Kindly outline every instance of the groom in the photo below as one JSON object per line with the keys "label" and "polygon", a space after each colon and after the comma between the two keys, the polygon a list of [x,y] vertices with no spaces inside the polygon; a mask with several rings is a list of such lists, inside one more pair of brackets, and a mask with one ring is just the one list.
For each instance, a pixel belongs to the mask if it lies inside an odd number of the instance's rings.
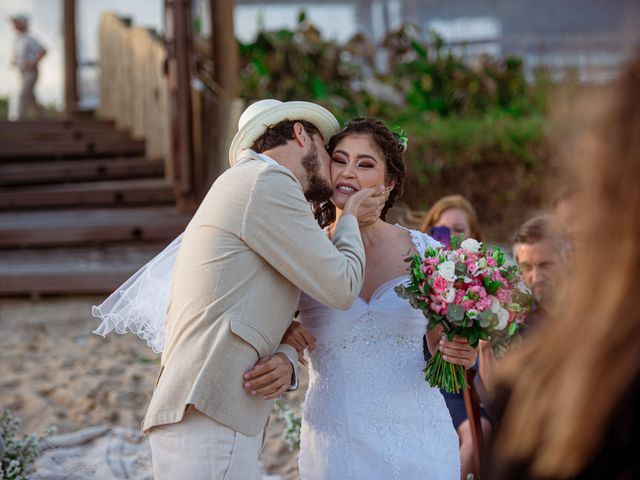
{"label": "groom", "polygon": [[[297,383],[294,368],[297,356],[293,348],[280,342],[296,311],[301,289],[331,308],[350,308],[363,283],[365,258],[357,222],[376,218],[387,197],[379,190],[362,190],[351,197],[330,241],[315,221],[307,201],[327,201],[332,192],[329,173],[330,159],[324,144],[340,128],[333,114],[313,103],[264,100],[252,104],[240,117],[239,128],[228,153],[232,167],[216,180],[186,229],[174,269],[167,318],[167,338],[157,382],[142,428],[150,437],[155,479],[229,479],[250,480],[259,479],[258,458],[273,399]],[[273,385],[272,390],[255,396],[243,389],[243,375],[258,363],[266,385]]]}

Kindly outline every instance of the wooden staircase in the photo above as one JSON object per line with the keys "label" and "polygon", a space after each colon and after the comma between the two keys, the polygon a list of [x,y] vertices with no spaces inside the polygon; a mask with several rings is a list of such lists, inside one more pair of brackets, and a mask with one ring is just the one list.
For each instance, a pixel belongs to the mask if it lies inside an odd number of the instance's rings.
{"label": "wooden staircase", "polygon": [[131,139],[126,133],[118,131],[111,122],[82,117],[77,119],[21,122],[0,122],[0,295],[83,294],[108,294],[157,253],[182,231],[190,219],[190,214],[177,212],[173,187],[164,179],[164,162],[145,158],[145,142]]}

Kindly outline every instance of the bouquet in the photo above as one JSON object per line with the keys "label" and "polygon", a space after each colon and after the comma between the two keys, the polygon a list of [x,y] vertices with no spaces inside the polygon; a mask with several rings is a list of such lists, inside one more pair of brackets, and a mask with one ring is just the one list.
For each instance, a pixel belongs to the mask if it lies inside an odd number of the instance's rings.
{"label": "bouquet", "polygon": [[[423,257],[415,255],[405,260],[411,263],[410,283],[396,287],[396,293],[410,302],[411,306],[422,311],[428,321],[428,330],[441,326],[450,342],[457,335],[466,339],[474,349],[480,340],[490,340],[496,353],[504,352],[518,337],[518,333],[531,306],[532,298],[524,284],[518,267],[514,265],[507,266],[504,253],[496,247],[490,249],[484,244],[473,239],[467,239],[458,244],[461,240],[455,237],[451,240],[451,251],[443,247],[427,249]],[[446,362],[438,350],[429,361],[423,371],[431,386],[436,386],[450,393],[457,393],[467,387],[464,367]]]}

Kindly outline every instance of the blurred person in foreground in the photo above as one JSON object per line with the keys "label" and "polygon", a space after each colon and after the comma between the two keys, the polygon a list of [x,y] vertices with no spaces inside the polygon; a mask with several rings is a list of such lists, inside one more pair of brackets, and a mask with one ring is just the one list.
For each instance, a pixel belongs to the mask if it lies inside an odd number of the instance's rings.
{"label": "blurred person in foreground", "polygon": [[41,60],[46,55],[47,51],[35,37],[29,33],[29,18],[25,15],[20,14],[10,17],[16,35],[13,47],[11,65],[18,69],[20,77],[20,82],[19,91],[17,99],[17,108],[12,116],[11,120],[25,120],[30,116],[32,109],[39,118],[44,115],[44,111],[37,101],[34,90],[38,79],[38,67]]}
{"label": "blurred person in foreground", "polygon": [[500,384],[504,391],[505,406],[503,418],[485,479],[625,479],[640,478],[640,460],[635,447],[640,440],[640,303],[636,292],[640,268],[640,190],[638,184],[640,167],[640,59],[636,59],[623,73],[611,92],[608,105],[598,115],[593,130],[586,133],[573,151],[580,151],[579,161],[567,164],[577,183],[582,239],[573,259],[572,280],[561,312],[540,328],[536,335],[503,365],[505,371]]}
{"label": "blurred person in foreground", "polygon": [[[460,195],[451,195],[440,198],[426,214],[420,230],[426,232],[444,244],[448,249],[451,236],[457,236],[464,235],[464,238],[472,238],[482,242],[482,236],[477,213],[470,202],[464,197]],[[467,475],[474,472],[473,453],[473,442],[470,422],[469,422],[462,393],[451,393],[441,390],[450,413],[459,438],[461,462],[461,478],[466,479]],[[488,442],[491,436],[492,427],[485,409],[480,407],[481,424],[485,442]],[[424,346],[425,358],[429,358],[425,339]],[[448,229],[448,236],[445,230]]]}

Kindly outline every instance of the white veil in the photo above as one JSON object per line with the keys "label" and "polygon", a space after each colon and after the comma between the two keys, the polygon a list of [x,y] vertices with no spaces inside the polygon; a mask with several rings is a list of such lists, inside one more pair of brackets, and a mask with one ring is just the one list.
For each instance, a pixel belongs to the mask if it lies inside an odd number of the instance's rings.
{"label": "white veil", "polygon": [[121,335],[130,332],[145,340],[147,344],[156,354],[163,350],[165,341],[165,323],[173,270],[183,235],[182,233],[168,246],[133,275],[104,301],[100,305],[92,307],[92,315],[103,320],[93,333],[104,336],[114,330]]}

